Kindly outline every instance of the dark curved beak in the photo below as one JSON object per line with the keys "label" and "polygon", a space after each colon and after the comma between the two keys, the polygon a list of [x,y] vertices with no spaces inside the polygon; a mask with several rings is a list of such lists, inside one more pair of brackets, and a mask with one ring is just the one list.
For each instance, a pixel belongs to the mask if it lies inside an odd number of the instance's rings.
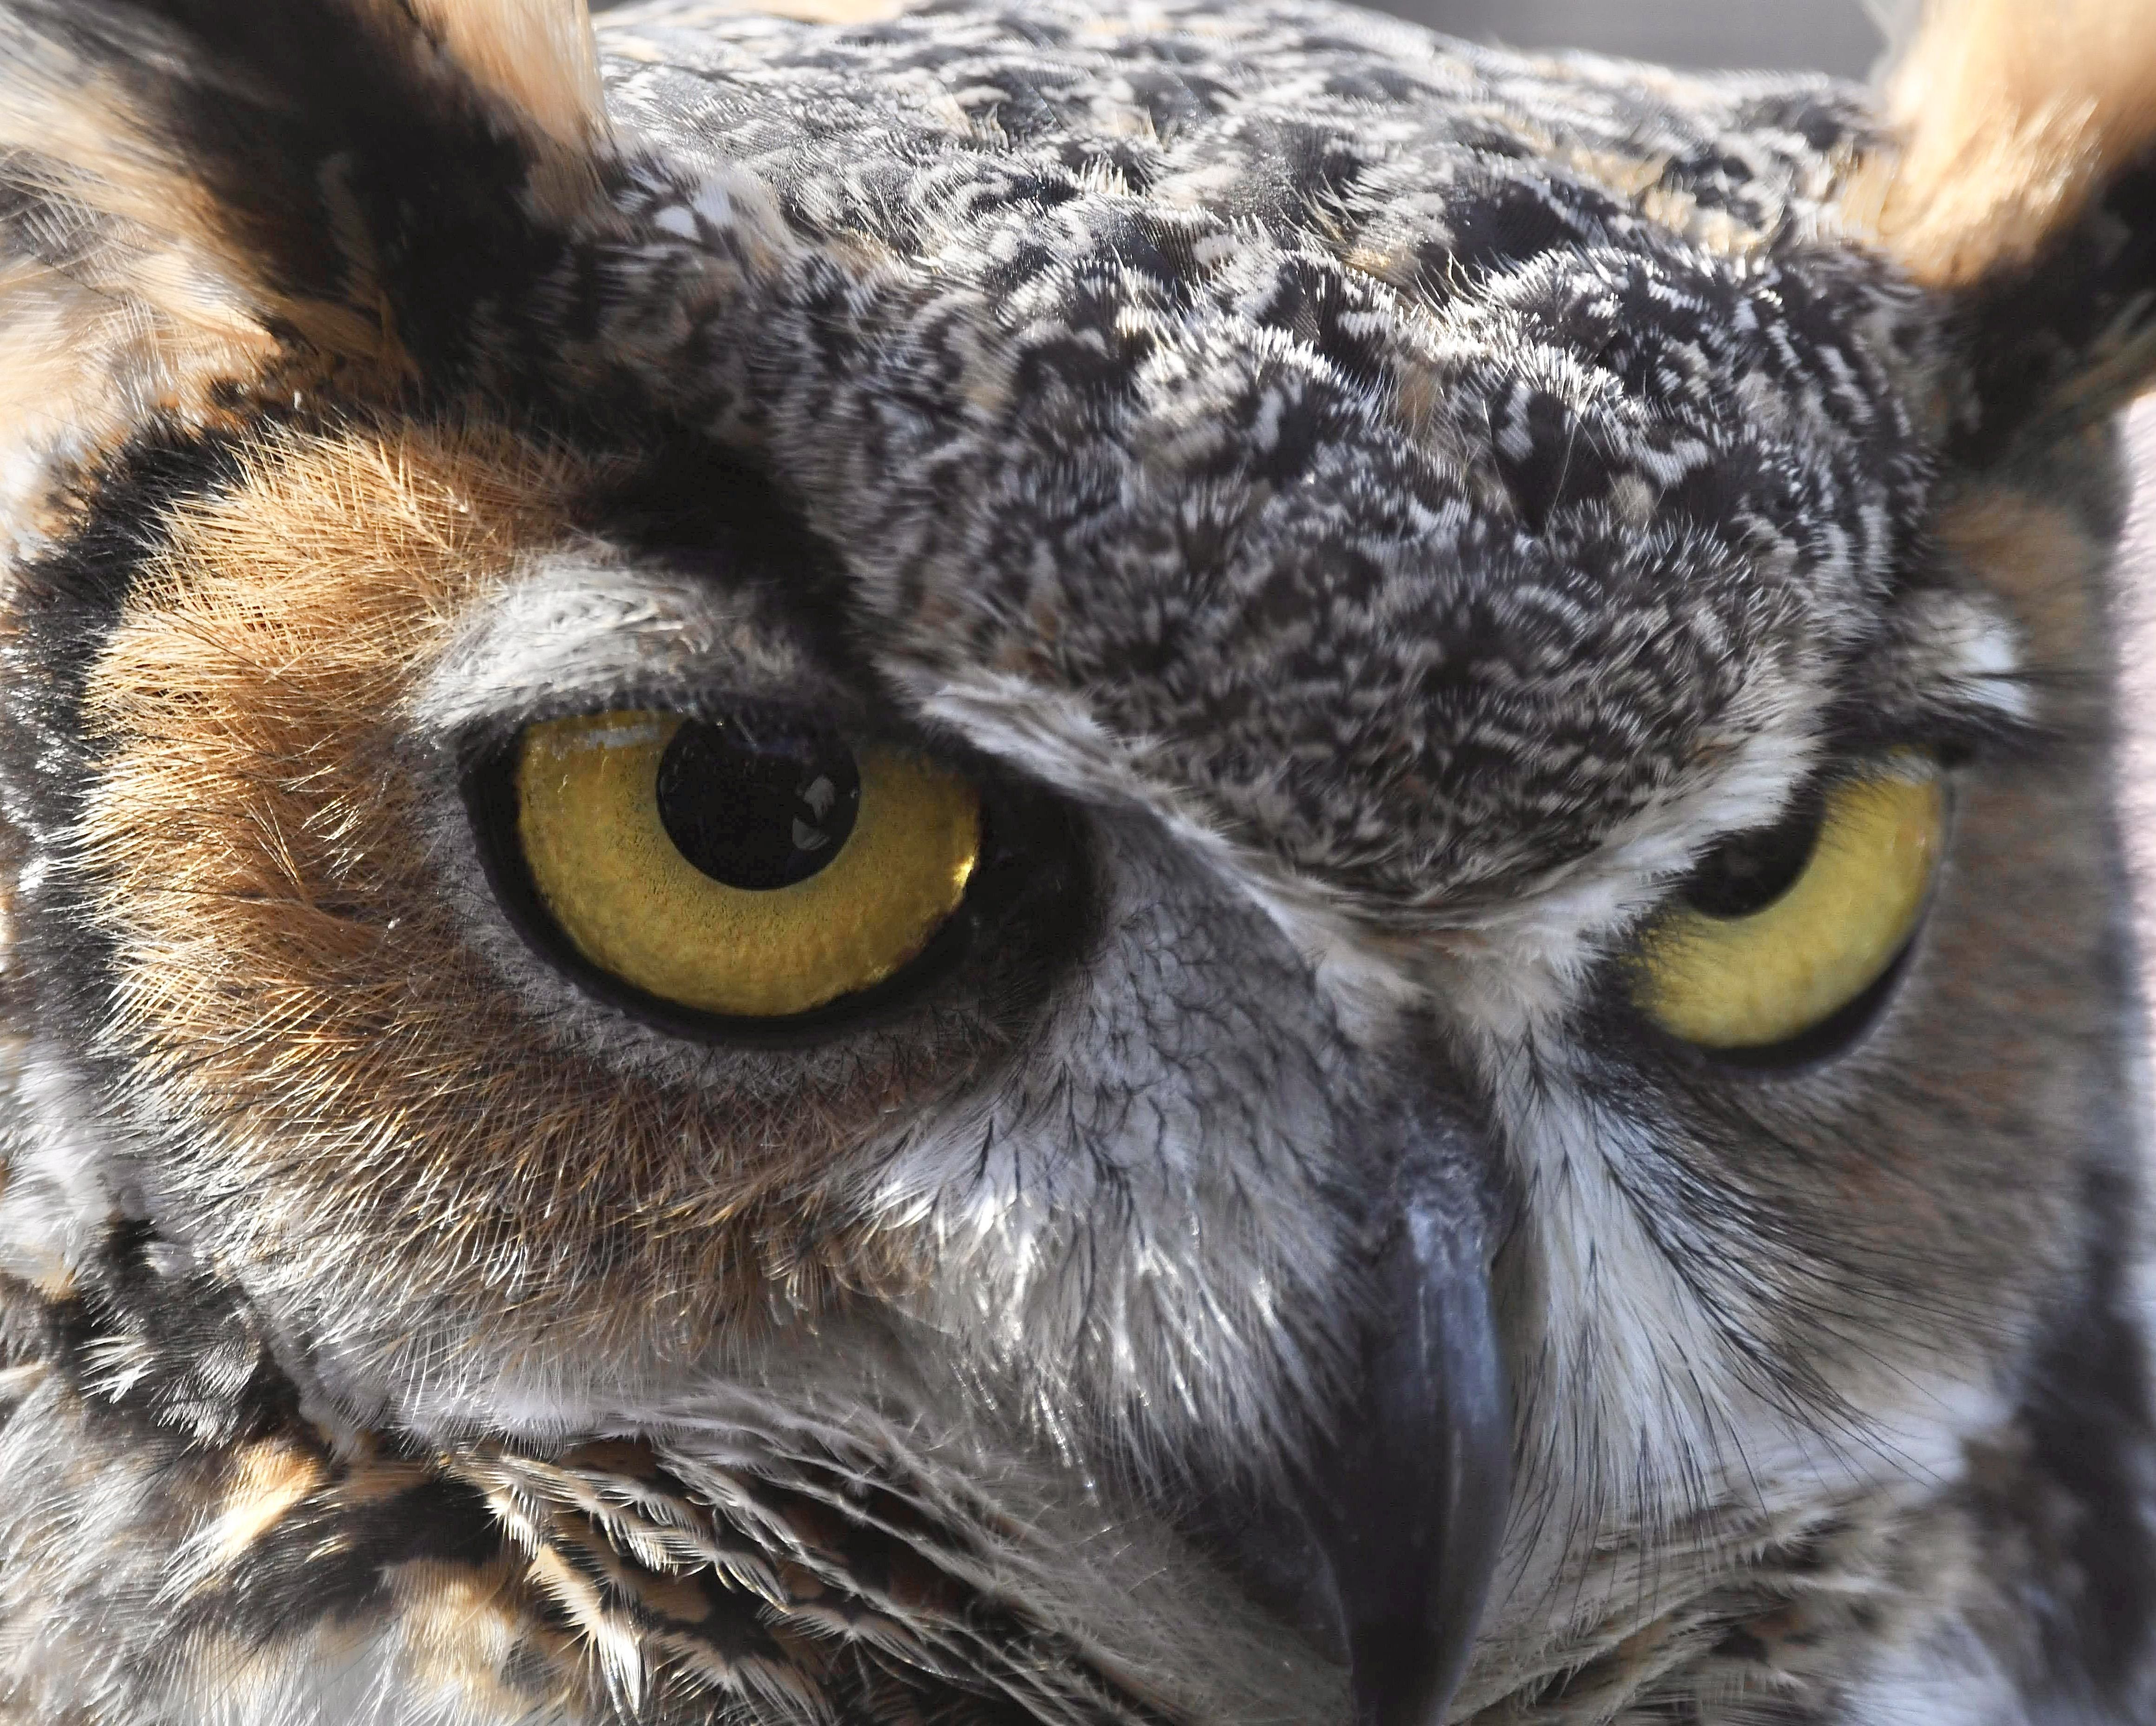
{"label": "dark curved beak", "polygon": [[1493,1318],[1481,1160],[1450,1133],[1404,1171],[1399,1209],[1379,1265],[1379,1318],[1368,1341],[1361,1406],[1349,1409],[1337,1446],[1316,1483],[1309,1520],[1329,1564],[1342,1636],[1351,1661],[1357,1726],[1438,1726],[1462,1677],[1497,1559],[1509,1492],[1510,1407]]}

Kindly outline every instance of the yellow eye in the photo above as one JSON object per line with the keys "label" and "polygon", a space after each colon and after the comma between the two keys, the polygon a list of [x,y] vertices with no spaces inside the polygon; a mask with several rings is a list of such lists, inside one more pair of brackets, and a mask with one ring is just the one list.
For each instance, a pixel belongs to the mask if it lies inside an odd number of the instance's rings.
{"label": "yellow eye", "polygon": [[648,994],[699,1012],[757,1018],[797,1015],[875,985],[917,955],[962,902],[981,840],[978,796],[963,779],[904,752],[873,746],[855,750],[828,731],[744,717],[710,722],[664,712],[623,711],[536,724],[524,732],[515,766],[520,844],[534,887],[563,933],[589,963]]}
{"label": "yellow eye", "polygon": [[1886,973],[1907,942],[1922,912],[1941,849],[1945,815],[1943,791],[1938,778],[1912,762],[1905,773],[1893,769],[1830,789],[1816,816],[1726,847],[1712,858],[1681,903],[1652,927],[1642,948],[1635,994],[1640,1007],[1671,1034],[1693,1044],[1717,1050],[1758,1049],[1787,1042],[1818,1025],[1856,999]]}

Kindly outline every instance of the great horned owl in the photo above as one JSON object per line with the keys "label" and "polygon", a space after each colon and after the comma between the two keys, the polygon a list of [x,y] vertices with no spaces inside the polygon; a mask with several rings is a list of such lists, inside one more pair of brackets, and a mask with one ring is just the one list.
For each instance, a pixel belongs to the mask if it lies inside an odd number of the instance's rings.
{"label": "great horned owl", "polygon": [[2123,498],[2109,416],[2156,367],[2156,17],[2142,0],[1980,0],[1936,10],[1883,92],[1472,49],[1318,0],[959,0],[792,18],[662,0],[591,23],[568,0],[4,0],[0,5],[0,777],[6,892],[0,1719],[37,1726],[1332,1726],[1994,1725],[2156,1718],[2156,1480],[2139,1294],[2136,1011],[2112,766],[2108,570]]}

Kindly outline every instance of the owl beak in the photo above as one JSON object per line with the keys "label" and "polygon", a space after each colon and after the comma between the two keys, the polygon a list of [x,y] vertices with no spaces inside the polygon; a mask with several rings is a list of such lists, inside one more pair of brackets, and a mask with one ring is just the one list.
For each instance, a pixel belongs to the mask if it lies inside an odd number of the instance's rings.
{"label": "owl beak", "polygon": [[1362,1406],[1350,1409],[1312,1520],[1327,1559],[1351,1668],[1358,1726],[1439,1726],[1462,1677],[1497,1559],[1509,1492],[1510,1406],[1494,1322],[1482,1209],[1463,1195],[1471,1181],[1451,1163],[1408,1197],[1381,1266],[1383,1313],[1368,1344]]}

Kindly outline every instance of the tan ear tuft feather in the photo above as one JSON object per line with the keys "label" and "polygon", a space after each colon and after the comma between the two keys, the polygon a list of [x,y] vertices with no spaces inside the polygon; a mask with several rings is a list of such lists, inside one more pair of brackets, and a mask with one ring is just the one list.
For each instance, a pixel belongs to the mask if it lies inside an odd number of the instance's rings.
{"label": "tan ear tuft feather", "polygon": [[[46,200],[36,236],[66,257],[63,273],[77,290],[161,331],[153,347],[167,353],[265,355],[269,325],[280,320],[322,352],[393,376],[409,375],[411,364],[382,320],[334,301],[293,297],[274,290],[218,214],[213,198],[166,142],[146,132],[131,95],[98,70],[18,38],[0,113],[0,150],[14,153],[18,182],[35,187]],[[30,302],[14,294],[0,310],[0,321],[13,321]]]}
{"label": "tan ear tuft feather", "polygon": [[554,143],[580,154],[603,142],[608,136],[592,22],[586,0],[377,0],[385,9],[413,15],[467,77],[536,126]]}
{"label": "tan ear tuft feather", "polygon": [[2156,0],[1928,0],[1920,27],[1887,82],[1888,111],[1903,141],[1898,154],[1877,158],[1855,176],[1845,208],[1922,282],[1951,290],[2034,260],[2049,239],[2076,219],[2107,177],[2156,146]]}
{"label": "tan ear tuft feather", "polygon": [[[36,194],[37,214],[15,218],[21,248],[42,259],[33,290],[23,270],[9,275],[0,315],[0,347],[19,357],[24,332],[66,327],[76,334],[58,351],[80,358],[90,336],[115,366],[126,359],[133,396],[190,395],[179,383],[239,363],[259,367],[290,331],[315,351],[393,385],[413,375],[377,275],[374,237],[344,193],[346,160],[325,134],[323,172],[310,174],[300,159],[264,163],[249,182],[256,196],[234,201],[193,152],[160,97],[228,85],[239,116],[276,107],[290,63],[265,75],[228,41],[220,48],[127,4],[81,7],[80,30],[64,29],[68,0],[0,8],[0,151],[11,182]],[[609,146],[591,21],[584,0],[321,0],[322,54],[334,54],[339,22],[367,29],[418,81],[385,85],[375,99],[424,126],[433,92],[465,86],[530,142],[530,177],[522,188],[545,216],[573,227],[599,209],[598,162]],[[288,280],[265,229],[280,222],[334,242],[343,276]],[[17,427],[52,417],[35,412],[37,388],[0,386],[0,448]],[[279,179],[299,164],[299,194]]]}

